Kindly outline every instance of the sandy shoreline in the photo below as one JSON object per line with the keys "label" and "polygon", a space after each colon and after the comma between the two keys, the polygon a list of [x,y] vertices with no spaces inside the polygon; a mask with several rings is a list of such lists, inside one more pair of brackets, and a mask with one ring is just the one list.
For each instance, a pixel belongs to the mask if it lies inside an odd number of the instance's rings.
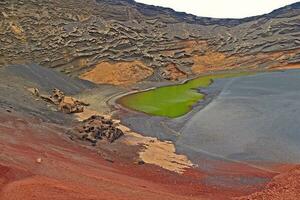
{"label": "sandy shoreline", "polygon": [[[117,103],[116,99],[131,93],[126,93],[116,97],[112,101],[108,103],[116,108],[116,116],[119,117],[123,124],[128,127],[132,129],[132,130],[145,136],[155,137],[161,140],[166,141],[171,141],[175,144],[176,148],[176,152],[180,154],[187,155],[189,159],[197,165],[201,165],[201,160],[199,157],[207,158],[208,157],[213,160],[226,160],[230,162],[236,162],[241,163],[263,170],[269,170],[269,169],[249,163],[233,159],[227,158],[221,155],[210,153],[204,150],[195,149],[185,145],[176,142],[181,137],[182,131],[185,127],[188,121],[194,117],[197,113],[208,106],[212,101],[216,99],[223,89],[230,85],[232,81],[239,78],[230,78],[228,79],[221,79],[217,80],[207,88],[200,88],[199,91],[205,94],[205,98],[199,102],[194,106],[192,111],[181,117],[173,119],[167,118],[166,117],[152,116],[125,108]],[[273,71],[274,73],[279,72],[277,71]],[[268,74],[272,72],[265,72]]]}

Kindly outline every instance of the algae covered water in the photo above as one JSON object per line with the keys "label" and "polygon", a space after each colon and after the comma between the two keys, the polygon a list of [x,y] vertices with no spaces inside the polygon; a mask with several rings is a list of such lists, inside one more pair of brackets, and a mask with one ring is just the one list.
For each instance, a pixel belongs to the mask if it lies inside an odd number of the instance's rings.
{"label": "algae covered water", "polygon": [[191,110],[193,105],[194,105],[200,100],[204,98],[204,94],[200,93],[197,89],[199,88],[208,87],[212,83],[214,79],[226,78],[230,78],[240,76],[248,75],[251,73],[235,73],[219,74],[202,76],[192,80],[188,81],[183,84],[168,86],[160,87],[155,89],[128,95],[119,99],[118,102],[122,105],[130,109],[146,113],[152,115],[174,118],[181,116],[185,114]]}

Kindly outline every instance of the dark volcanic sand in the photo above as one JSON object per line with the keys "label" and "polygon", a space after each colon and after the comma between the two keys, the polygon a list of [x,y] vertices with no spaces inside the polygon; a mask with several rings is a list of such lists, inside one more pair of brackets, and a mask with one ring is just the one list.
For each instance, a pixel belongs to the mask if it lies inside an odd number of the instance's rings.
{"label": "dark volcanic sand", "polygon": [[259,74],[252,76],[236,78],[228,84],[226,86],[218,97],[214,99],[211,103],[199,112],[196,113],[185,125],[181,132],[180,136],[176,141],[176,145],[181,146],[185,145],[198,150],[203,150],[230,159],[248,161],[279,162],[299,163],[300,159],[300,71],[298,70],[291,71]]}
{"label": "dark volcanic sand", "polygon": [[[284,72],[263,73],[249,76],[230,79],[218,80],[208,88],[201,90],[208,94],[205,101],[196,105],[193,111],[182,117],[175,119],[170,119],[159,117],[151,116],[126,110],[120,114],[122,121],[134,130],[143,134],[154,136],[166,140],[172,140],[176,145],[177,151],[188,155],[193,162],[199,165],[199,168],[208,172],[215,168],[214,164],[209,164],[212,162],[225,161],[243,163],[255,167],[259,167],[264,166],[263,170],[268,170],[274,164],[298,163],[300,160],[300,139],[299,135],[300,125],[300,79],[300,70],[292,70]],[[254,179],[240,180],[234,182],[237,183],[261,181],[255,178]],[[218,183],[224,178],[220,177],[220,179],[209,178],[208,181],[212,181]],[[227,184],[234,180],[228,179]]]}

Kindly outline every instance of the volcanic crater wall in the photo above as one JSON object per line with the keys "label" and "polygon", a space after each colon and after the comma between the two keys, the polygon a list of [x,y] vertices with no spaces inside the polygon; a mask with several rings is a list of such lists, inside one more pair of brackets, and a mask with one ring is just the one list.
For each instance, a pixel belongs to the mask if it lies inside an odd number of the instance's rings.
{"label": "volcanic crater wall", "polygon": [[[138,62],[153,69],[153,73],[146,73],[143,79],[156,80],[168,79],[172,80],[192,74],[216,70],[254,68],[273,68],[291,65],[295,67],[299,66],[300,56],[300,2],[279,9],[265,15],[242,19],[216,19],[200,17],[174,11],[170,9],[146,5],[127,0],[85,0],[71,0],[67,1],[57,0],[29,0],[25,1],[13,0],[2,0],[0,4],[0,66],[13,64],[36,63],[53,68],[73,76],[78,76],[90,71],[103,62],[113,67],[130,62]],[[101,74],[98,82],[115,84],[116,80],[101,80]],[[173,70],[168,70],[167,66],[172,66]],[[129,75],[128,80],[132,79]]]}

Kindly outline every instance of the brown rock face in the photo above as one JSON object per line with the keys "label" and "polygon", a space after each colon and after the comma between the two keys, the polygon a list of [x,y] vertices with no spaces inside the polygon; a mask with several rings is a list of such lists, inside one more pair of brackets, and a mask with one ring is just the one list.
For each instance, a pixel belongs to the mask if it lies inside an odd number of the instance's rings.
{"label": "brown rock face", "polygon": [[116,85],[126,85],[134,83],[141,81],[150,76],[153,74],[153,69],[146,66],[141,62],[139,61],[135,61],[131,62],[120,62],[114,63],[104,62],[99,64],[93,69],[81,75],[80,78],[96,83],[106,83]]}
{"label": "brown rock face", "polygon": [[289,64],[289,60],[295,57],[300,53],[300,49],[298,48],[292,50],[273,52],[262,53],[258,53],[254,55],[244,55],[240,58],[238,55],[234,55],[228,56],[227,54],[218,52],[209,52],[203,55],[195,55],[193,58],[194,63],[192,67],[192,71],[197,74],[212,71],[228,70],[237,69],[268,69],[299,68],[299,64]]}
{"label": "brown rock face", "polygon": [[171,64],[167,65],[162,73],[162,77],[167,80],[174,80],[172,81],[182,79],[187,77],[187,74],[179,69],[177,68],[175,64]]}

